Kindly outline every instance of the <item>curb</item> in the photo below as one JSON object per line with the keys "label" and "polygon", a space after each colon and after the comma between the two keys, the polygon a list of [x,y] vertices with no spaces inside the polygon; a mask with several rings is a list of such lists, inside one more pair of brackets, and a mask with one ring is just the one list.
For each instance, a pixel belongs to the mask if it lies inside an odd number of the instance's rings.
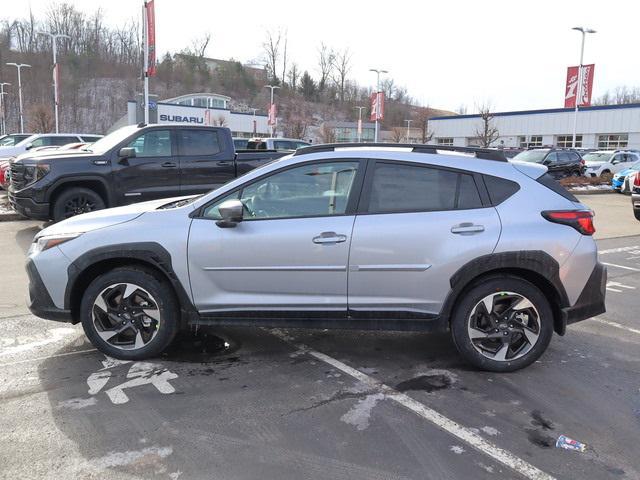
{"label": "curb", "polygon": [[27,220],[29,219],[21,215],[16,212],[11,212],[9,213],[0,213],[0,222],[15,221]]}
{"label": "curb", "polygon": [[570,189],[569,192],[575,195],[592,195],[613,194],[619,194],[618,192],[611,190],[576,190]]}

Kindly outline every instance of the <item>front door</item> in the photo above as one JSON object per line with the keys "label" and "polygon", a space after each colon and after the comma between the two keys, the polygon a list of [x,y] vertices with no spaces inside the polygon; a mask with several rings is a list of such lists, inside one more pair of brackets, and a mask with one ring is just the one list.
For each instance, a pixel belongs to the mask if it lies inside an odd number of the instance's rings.
{"label": "front door", "polygon": [[494,208],[483,204],[473,175],[424,165],[376,161],[375,165],[368,168],[363,196],[354,227],[349,263],[348,294],[349,311],[354,318],[377,316],[416,318],[433,316],[439,313],[445,298],[450,289],[450,278],[456,270],[469,261],[493,251],[500,235],[500,221]]}
{"label": "front door", "polygon": [[180,195],[180,183],[179,164],[173,148],[172,133],[169,129],[155,129],[146,131],[124,146],[134,148],[136,153],[136,157],[120,158],[116,155],[112,162],[118,204],[125,204]]}
{"label": "front door", "polygon": [[[195,304],[200,312],[211,315],[248,315],[259,316],[276,314],[313,316],[313,312],[326,316],[345,316],[347,308],[347,267],[354,217],[358,173],[362,173],[360,161],[315,162],[283,169],[253,181],[215,201],[204,209],[201,216],[193,220],[189,236],[188,253],[191,287]],[[219,217],[217,207],[224,201],[232,198],[240,199],[245,206],[244,219],[233,228],[220,228],[215,224]]]}

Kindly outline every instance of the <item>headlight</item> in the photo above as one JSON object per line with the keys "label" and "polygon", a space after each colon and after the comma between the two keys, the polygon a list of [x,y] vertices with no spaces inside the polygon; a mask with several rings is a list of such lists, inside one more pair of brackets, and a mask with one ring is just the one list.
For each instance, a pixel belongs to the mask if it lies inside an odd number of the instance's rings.
{"label": "headlight", "polygon": [[29,165],[25,166],[23,176],[25,185],[29,185],[39,180],[49,173],[50,167],[48,164],[40,164],[36,165]]}
{"label": "headlight", "polygon": [[82,233],[71,233],[69,234],[64,234],[45,236],[40,237],[33,242],[29,250],[28,254],[39,253],[61,244],[78,237]]}

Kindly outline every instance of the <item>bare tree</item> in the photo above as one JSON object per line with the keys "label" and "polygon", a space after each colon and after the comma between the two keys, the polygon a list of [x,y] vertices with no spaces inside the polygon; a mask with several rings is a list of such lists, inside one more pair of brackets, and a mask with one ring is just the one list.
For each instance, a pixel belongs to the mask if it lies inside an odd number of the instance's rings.
{"label": "bare tree", "polygon": [[597,105],[626,104],[640,102],[640,87],[631,87],[623,85],[617,87],[611,91],[607,91],[602,95],[594,100],[593,103]]}
{"label": "bare tree", "polygon": [[485,104],[478,107],[479,116],[482,122],[480,128],[476,128],[475,133],[477,139],[481,147],[487,148],[488,147],[499,138],[499,133],[497,128],[493,124],[494,115],[491,112],[491,105]]}
{"label": "bare tree", "polygon": [[467,112],[467,106],[463,104],[460,104],[455,110],[456,113],[462,115],[466,114]]}
{"label": "bare tree", "polygon": [[299,97],[295,98],[283,105],[282,114],[282,128],[285,137],[303,139],[306,137],[308,127],[313,120],[312,108]]}
{"label": "bare tree", "polygon": [[300,74],[297,64],[297,63],[294,62],[289,70],[288,75],[289,87],[290,85],[291,89],[295,91],[297,89],[297,85]]}
{"label": "bare tree", "polygon": [[416,112],[415,119],[418,125],[421,130],[421,143],[427,143],[432,140],[433,136],[433,131],[429,131],[429,119],[431,118],[432,114],[431,110],[428,105],[425,107],[418,108]]}
{"label": "bare tree", "polygon": [[320,129],[319,136],[322,143],[336,143],[336,135],[334,129],[325,122]]}
{"label": "bare tree", "polygon": [[216,126],[223,127],[227,126],[227,121],[224,115],[220,115],[217,117],[217,121],[214,120],[214,125]]}
{"label": "bare tree", "polygon": [[37,104],[29,109],[28,118],[29,119],[28,124],[29,131],[36,133],[50,133],[53,129],[54,126],[52,113],[50,108],[42,104]]}
{"label": "bare tree", "polygon": [[200,37],[196,38],[191,41],[191,45],[193,53],[193,55],[199,58],[204,58],[205,56],[206,50],[210,42],[211,38],[211,34],[208,32]]}
{"label": "bare tree", "polygon": [[288,37],[288,33],[285,29],[284,36],[283,61],[282,75],[281,77],[283,86],[285,83],[287,68],[287,53]]}
{"label": "bare tree", "polygon": [[333,50],[323,43],[322,42],[318,51],[318,66],[320,70],[321,75],[318,84],[318,89],[320,93],[324,92],[327,85],[327,81],[330,77],[331,74],[334,67],[335,54]]}
{"label": "bare tree", "polygon": [[401,143],[404,138],[405,138],[406,131],[407,130],[402,127],[393,127],[391,133],[391,138],[394,143]]}
{"label": "bare tree", "polygon": [[340,104],[344,103],[345,99],[345,89],[347,77],[351,68],[351,61],[352,55],[347,47],[345,49],[335,54],[334,64],[336,73],[336,77],[335,82],[338,88]]}
{"label": "bare tree", "polygon": [[277,67],[280,56],[280,47],[282,36],[281,32],[279,29],[275,32],[268,30],[266,33],[266,37],[262,45],[264,57],[267,63],[266,67],[271,81],[275,84],[279,83],[277,72]]}

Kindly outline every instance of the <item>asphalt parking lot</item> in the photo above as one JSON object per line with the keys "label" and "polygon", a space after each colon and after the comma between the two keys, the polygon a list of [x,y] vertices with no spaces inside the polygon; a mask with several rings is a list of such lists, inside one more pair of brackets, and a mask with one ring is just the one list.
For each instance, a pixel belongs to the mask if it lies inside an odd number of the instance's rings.
{"label": "asphalt parking lot", "polygon": [[[104,357],[85,340],[81,327],[40,320],[29,314],[24,304],[26,277],[23,271],[23,256],[40,222],[0,222],[0,402],[0,478],[17,478],[322,479],[344,478],[353,479],[640,479],[640,322],[638,318],[640,282],[640,223],[633,218],[627,196],[595,195],[581,199],[595,210],[601,261],[608,264],[607,313],[569,327],[566,337],[555,336],[546,354],[532,366],[512,374],[492,374],[471,370],[458,356],[448,336],[411,333],[238,329],[200,329],[196,335],[184,335],[165,356],[150,362],[122,362]],[[555,448],[561,433],[588,446],[584,452]]]}

